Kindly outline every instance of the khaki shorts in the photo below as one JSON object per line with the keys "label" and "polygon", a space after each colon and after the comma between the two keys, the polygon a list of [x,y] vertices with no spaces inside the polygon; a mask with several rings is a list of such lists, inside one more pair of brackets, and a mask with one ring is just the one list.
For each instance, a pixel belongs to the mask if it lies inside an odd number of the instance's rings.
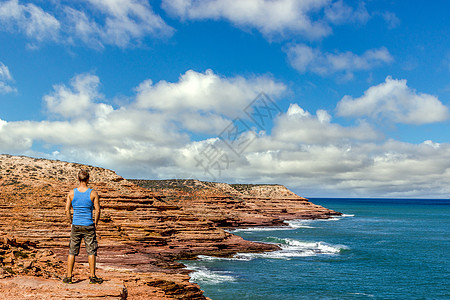
{"label": "khaki shorts", "polygon": [[97,255],[98,243],[97,244],[95,225],[88,226],[72,225],[70,240],[69,249],[69,254],[76,256],[79,254],[81,239],[84,238],[85,245],[86,251],[88,255]]}

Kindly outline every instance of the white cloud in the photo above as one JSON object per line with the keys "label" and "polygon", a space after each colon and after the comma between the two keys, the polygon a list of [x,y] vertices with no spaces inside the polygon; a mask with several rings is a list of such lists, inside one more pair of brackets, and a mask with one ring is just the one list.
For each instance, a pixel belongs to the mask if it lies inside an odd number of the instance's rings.
{"label": "white cloud", "polygon": [[329,0],[258,0],[246,1],[224,0],[162,0],[162,7],[170,14],[183,20],[226,20],[238,27],[245,29],[256,29],[269,38],[275,37],[288,38],[294,35],[300,35],[312,39],[319,39],[332,33],[331,25],[340,25],[348,23],[364,24],[370,19],[370,15],[362,2],[355,8],[348,5],[342,0],[335,1]]}
{"label": "white cloud", "polygon": [[[105,45],[112,45],[124,48],[141,44],[149,37],[167,37],[172,35],[174,30],[164,22],[162,18],[154,13],[147,0],[85,0],[81,2],[67,1],[63,3],[55,2],[47,3],[46,10],[32,3],[21,4],[16,0],[11,0],[0,3],[0,29],[23,33],[30,39],[37,42],[50,41],[61,43],[77,44],[80,40],[92,48],[101,48]],[[31,44],[31,48],[37,46]]]}
{"label": "white cloud", "polygon": [[32,146],[32,138],[26,136],[22,136],[16,135],[12,127],[18,123],[14,122],[8,122],[0,119],[0,152],[5,153],[23,153],[29,150]]}
{"label": "white cloud", "polygon": [[[176,83],[144,81],[136,91],[136,99],[131,104],[113,108],[100,92],[100,78],[91,74],[76,75],[68,86],[59,83],[44,99],[50,113],[57,114],[60,120],[26,121],[0,121],[0,152],[6,153],[31,155],[85,163],[110,168],[129,178],[177,178],[188,177],[229,182],[278,183],[284,184],[305,196],[428,197],[442,197],[450,193],[450,144],[427,140],[420,144],[414,144],[388,140],[370,124],[361,122],[353,126],[346,126],[335,123],[330,113],[319,109],[314,115],[293,102],[288,110],[275,118],[271,130],[255,132],[243,132],[244,136],[254,139],[239,156],[229,150],[217,136],[218,132],[204,134],[207,126],[223,129],[216,122],[222,120],[226,123],[253,98],[244,91],[263,82],[271,86],[273,95],[283,92],[287,87],[265,76],[251,78],[237,77],[230,78],[222,77],[210,71],[203,73],[188,71]],[[223,167],[219,175],[217,167],[210,166],[209,172],[215,174],[215,179],[201,167],[198,160],[207,160],[217,154]],[[217,149],[221,152],[200,155],[208,146],[210,150]],[[235,103],[228,97],[240,98]],[[160,99],[167,99],[167,103],[161,103]]]}
{"label": "white cloud", "polygon": [[111,106],[103,103],[95,103],[96,100],[101,100],[103,96],[98,93],[98,86],[100,82],[97,76],[89,74],[81,74],[72,79],[71,83],[73,90],[69,89],[64,85],[58,85],[54,86],[54,93],[44,96],[48,111],[59,115],[67,119],[74,118],[89,118],[92,114],[103,117],[109,114],[113,109]]}
{"label": "white cloud", "polygon": [[246,27],[255,28],[268,37],[280,35],[282,36],[291,33],[300,34],[312,38],[319,38],[330,34],[331,30],[328,25],[319,20],[313,21],[310,15],[324,8],[329,2],[329,0],[307,0],[303,1],[291,0],[281,0],[277,1],[265,0],[245,1],[223,0],[207,0],[203,1],[191,0],[163,0],[162,7],[168,12],[184,20],[203,20],[210,19],[217,20],[222,19],[227,20],[239,27]]}
{"label": "white cloud", "polygon": [[74,44],[78,38],[85,44],[93,48],[103,48],[104,46],[101,38],[102,32],[101,26],[92,19],[90,19],[86,13],[67,6],[63,8],[66,15],[66,20],[69,25],[69,35],[68,42]]}
{"label": "white cloud", "polygon": [[272,130],[272,137],[278,141],[295,142],[305,144],[313,144],[322,145],[348,143],[350,141],[369,141],[377,139],[379,136],[375,130],[371,128],[368,124],[362,123],[355,127],[344,127],[337,124],[331,123],[331,116],[325,110],[318,110],[315,117],[302,109],[296,104],[291,104],[286,114],[277,119],[276,125]]}
{"label": "white cloud", "polygon": [[365,23],[369,20],[370,16],[365,7],[364,3],[362,1],[356,10],[346,4],[342,0],[338,0],[325,9],[325,16],[327,20],[334,24],[340,24],[352,22]]}
{"label": "white cloud", "polygon": [[145,162],[146,166],[159,167],[174,165],[176,160],[190,143],[189,135],[193,133],[208,133],[216,135],[228,125],[232,118],[236,117],[263,88],[269,95],[277,96],[287,88],[266,76],[255,77],[248,79],[243,77],[225,78],[211,72],[199,73],[190,70],[181,76],[178,82],[171,83],[162,81],[152,85],[150,80],[143,82],[136,91],[136,102],[114,109],[99,91],[101,79],[91,74],[81,74],[74,77],[68,86],[63,84],[55,85],[52,92],[43,97],[48,112],[58,120],[7,122],[2,122],[0,130],[1,140],[0,151],[27,153],[33,153],[36,142],[50,148],[57,147],[56,158],[76,161],[96,163],[122,169],[135,168],[137,162]]}
{"label": "white cloud", "polygon": [[383,13],[382,16],[388,26],[389,29],[392,29],[396,27],[400,24],[400,20],[396,15],[396,14],[392,12],[387,11]]}
{"label": "white cloud", "polygon": [[318,121],[321,123],[329,123],[331,120],[331,116],[327,111],[323,110],[318,110],[316,113]]}
{"label": "white cloud", "polygon": [[1,62],[0,63],[0,94],[4,94],[8,93],[15,92],[17,91],[15,87],[11,86],[11,82],[13,82],[13,78],[11,74],[10,73],[9,68]]}
{"label": "white cloud", "polygon": [[382,47],[378,49],[370,49],[366,51],[361,55],[358,55],[348,51],[341,53],[325,53],[318,49],[313,48],[303,44],[297,44],[286,49],[286,51],[290,64],[297,70],[302,73],[311,72],[325,76],[333,74],[337,72],[344,72],[352,76],[353,72],[363,70],[368,70],[380,65],[392,62],[393,60],[392,56],[386,48]]}
{"label": "white cloud", "polygon": [[428,145],[436,149],[440,147],[440,144],[438,143],[436,143],[431,140],[427,140],[423,142],[424,145]]}
{"label": "white cloud", "polygon": [[344,96],[337,106],[337,111],[340,116],[353,117],[366,117],[377,120],[388,120],[396,123],[417,124],[422,124],[446,121],[449,117],[449,112],[447,107],[441,103],[437,97],[423,93],[418,93],[414,90],[408,87],[406,80],[396,80],[388,76],[384,82],[378,85],[371,87],[365,91],[363,96],[354,99],[350,96]]}
{"label": "white cloud", "polygon": [[[301,195],[310,196],[321,196],[325,195],[345,197],[447,197],[450,190],[450,145],[436,143],[428,140],[420,144],[416,144],[387,140],[372,127],[364,123],[354,127],[341,126],[330,121],[320,122],[322,112],[317,112],[315,116],[304,110],[296,104],[292,104],[286,113],[278,117],[271,134],[258,137],[240,157],[227,153],[234,161],[228,169],[222,171],[222,176],[219,180],[231,182],[253,182],[282,183],[292,188]],[[206,180],[209,174],[201,174]],[[190,169],[195,170],[194,163]],[[194,177],[200,175],[196,172]]]}
{"label": "white cloud", "polygon": [[10,73],[9,68],[2,63],[0,61],[0,80],[9,81],[13,79]]}
{"label": "white cloud", "polygon": [[47,39],[56,40],[60,27],[60,22],[52,15],[46,12],[41,8],[31,3],[25,4],[26,5],[19,4],[18,0],[11,0],[0,3],[0,27],[6,30],[23,32],[27,37],[37,41],[42,41]]}
{"label": "white cloud", "polygon": [[267,76],[260,76],[247,79],[239,76],[231,78],[224,78],[216,74],[211,70],[201,73],[190,70],[180,76],[179,81],[174,83],[163,81],[154,84],[149,80],[142,83],[137,89],[136,106],[142,108],[167,112],[175,119],[183,123],[186,129],[197,132],[219,133],[228,123],[225,117],[233,119],[241,114],[243,109],[262,91],[270,96],[279,96],[286,90],[286,86]]}
{"label": "white cloud", "polygon": [[129,46],[134,41],[139,42],[147,36],[160,37],[169,36],[173,33],[173,29],[164,22],[162,18],[154,13],[147,1],[139,0],[110,0],[106,1],[102,0],[85,0],[97,11],[104,15],[104,25],[100,27],[99,23],[89,19],[84,12],[78,11],[68,8],[68,11],[72,18],[72,20],[75,24],[75,33],[80,36],[83,40],[100,39],[102,42],[123,47]]}
{"label": "white cloud", "polygon": [[370,160],[370,164],[358,170],[354,170],[346,174],[340,174],[339,178],[343,180],[339,184],[342,188],[361,193],[362,192],[380,197],[382,193],[383,196],[406,197],[445,197],[450,191],[448,187],[450,173],[449,168],[450,166],[448,162],[450,150],[448,143],[443,147],[433,147],[428,141],[417,145],[390,140],[381,145],[374,145],[362,147],[358,151],[369,151],[366,155]]}

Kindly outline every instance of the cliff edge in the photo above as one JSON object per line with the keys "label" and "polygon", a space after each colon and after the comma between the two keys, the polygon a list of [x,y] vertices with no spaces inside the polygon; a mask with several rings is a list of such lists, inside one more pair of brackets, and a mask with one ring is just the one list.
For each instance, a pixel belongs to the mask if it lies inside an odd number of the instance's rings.
{"label": "cliff edge", "polygon": [[[237,227],[282,225],[285,219],[314,218],[327,218],[338,213],[313,204],[306,199],[296,195],[281,185],[235,185],[188,180],[127,180],[110,170],[80,164],[19,156],[0,155],[0,233],[4,237],[0,244],[0,299],[20,299],[32,296],[37,299],[67,299],[101,297],[112,299],[206,299],[197,284],[189,282],[189,272],[176,259],[189,259],[201,254],[227,256],[240,252],[256,252],[277,250],[278,246],[247,241],[224,230]],[[101,199],[102,213],[98,230],[100,248],[98,254],[99,275],[105,278],[106,282],[100,286],[89,285],[84,281],[88,278],[87,259],[82,248],[77,261],[75,276],[78,282],[72,285],[63,285],[60,281],[65,272],[65,264],[69,239],[70,227],[64,215],[65,194],[77,186],[76,175],[81,168],[90,170],[90,186],[98,192]]]}

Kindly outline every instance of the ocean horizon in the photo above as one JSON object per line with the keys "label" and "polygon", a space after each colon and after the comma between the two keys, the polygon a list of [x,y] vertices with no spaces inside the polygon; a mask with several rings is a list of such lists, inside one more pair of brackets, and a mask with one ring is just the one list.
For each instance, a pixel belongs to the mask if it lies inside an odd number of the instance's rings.
{"label": "ocean horizon", "polygon": [[191,281],[198,283],[208,297],[214,300],[223,299],[450,299],[450,199],[400,199],[378,198],[310,198],[311,202],[343,213],[342,217],[335,217],[325,220],[298,220],[286,221],[286,227],[241,228],[231,232],[248,240],[278,244],[282,250],[263,253],[239,253],[231,258],[220,258],[200,255],[197,261],[182,261],[191,271]]}

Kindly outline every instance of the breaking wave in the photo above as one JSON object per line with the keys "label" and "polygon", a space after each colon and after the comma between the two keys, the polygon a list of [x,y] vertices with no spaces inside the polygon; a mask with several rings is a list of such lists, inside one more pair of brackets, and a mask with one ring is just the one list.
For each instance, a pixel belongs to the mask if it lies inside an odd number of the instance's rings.
{"label": "breaking wave", "polygon": [[264,242],[275,243],[280,246],[281,250],[271,252],[257,253],[239,253],[235,255],[236,258],[245,259],[263,258],[276,259],[290,259],[296,257],[303,257],[323,255],[336,255],[340,253],[342,249],[348,249],[348,247],[341,245],[332,245],[322,241],[318,242],[299,241],[294,239],[286,238],[268,237]]}
{"label": "breaking wave", "polygon": [[276,251],[259,253],[238,253],[230,258],[223,258],[201,255],[197,257],[201,260],[244,260],[248,261],[254,259],[260,258],[269,259],[289,259],[297,257],[306,257],[324,255],[338,255],[343,250],[348,249],[348,247],[343,245],[332,245],[322,241],[318,242],[299,241],[294,239],[287,238],[267,237],[263,242],[275,244],[279,245],[281,249]]}
{"label": "breaking wave", "polygon": [[235,281],[235,278],[228,273],[230,272],[220,271],[213,271],[202,266],[197,266],[188,264],[187,269],[194,271],[190,275],[190,280],[191,282],[211,284],[217,284],[225,282],[230,282]]}
{"label": "breaking wave", "polygon": [[292,229],[305,228],[316,228],[310,225],[313,221],[314,220],[287,220],[283,222],[289,225],[288,226]]}

